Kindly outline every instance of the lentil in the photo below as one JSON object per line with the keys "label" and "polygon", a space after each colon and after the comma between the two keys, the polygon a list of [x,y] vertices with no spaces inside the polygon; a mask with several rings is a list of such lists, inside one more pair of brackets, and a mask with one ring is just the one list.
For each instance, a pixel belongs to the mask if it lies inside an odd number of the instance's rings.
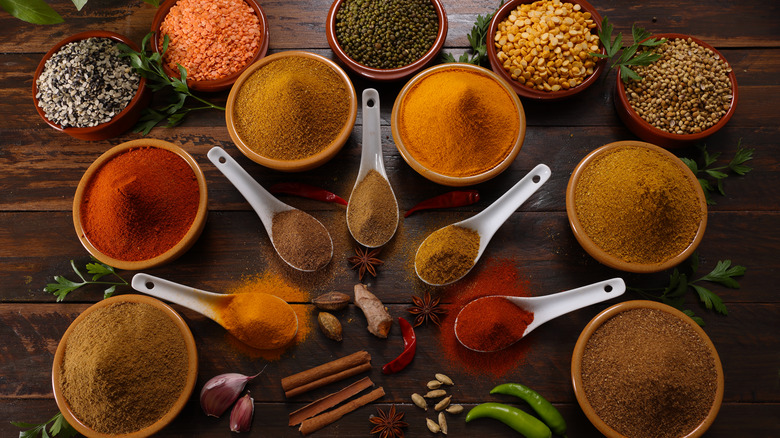
{"label": "lentil", "polygon": [[651,309],[633,309],[618,314],[601,325],[587,342],[582,359],[582,374],[583,388],[588,401],[602,420],[621,434],[635,438],[674,438],[687,435],[704,419],[714,402],[717,383],[717,374],[714,358],[701,337],[687,324],[675,316],[661,310]]}
{"label": "lentil", "polygon": [[358,63],[377,69],[388,69],[399,68],[412,63],[419,59],[433,46],[439,30],[436,10],[430,0],[344,0],[336,14],[336,37],[340,46],[348,56]]}
{"label": "lentil", "polygon": [[631,68],[644,79],[640,81],[630,80],[625,83],[627,99],[639,116],[654,127],[673,134],[697,134],[715,125],[729,110],[733,97],[730,80],[728,75],[732,70],[726,62],[710,49],[701,46],[689,38],[669,40],[651,51],[662,55],[659,60],[648,66],[636,66]]}
{"label": "lentil", "polygon": [[48,120],[65,128],[73,127],[78,128],[92,127],[108,122],[125,108],[135,95],[140,83],[140,76],[134,72],[128,58],[121,57],[117,42],[108,38],[89,38],[66,44],[49,58],[36,82],[38,90],[35,97]]}
{"label": "lentil", "polygon": [[190,79],[199,81],[220,79],[236,73],[249,63],[259,50],[262,38],[259,20],[253,8],[242,0],[178,0],[166,16],[161,25],[159,35],[159,47],[163,46],[164,35],[169,36],[169,45],[164,57],[164,62],[171,70],[178,72],[178,63],[185,68]]}
{"label": "lentil", "polygon": [[474,230],[454,225],[450,225],[434,232],[423,242],[417,252],[415,259],[415,268],[421,278],[431,284],[447,284],[460,278],[471,269],[478,254],[480,239],[479,234]]}
{"label": "lentil", "polygon": [[535,90],[552,92],[571,88],[580,84],[594,72],[598,59],[588,53],[600,51],[598,34],[591,32],[597,25],[589,12],[583,11],[579,4],[563,3],[559,0],[541,0],[530,4],[521,4],[500,23],[494,37],[494,44],[497,50],[497,56],[503,67],[515,81]]}

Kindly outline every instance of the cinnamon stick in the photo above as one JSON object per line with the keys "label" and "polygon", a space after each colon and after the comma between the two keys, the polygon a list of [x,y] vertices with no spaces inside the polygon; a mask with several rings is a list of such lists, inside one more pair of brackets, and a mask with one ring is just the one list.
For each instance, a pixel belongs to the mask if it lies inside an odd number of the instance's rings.
{"label": "cinnamon stick", "polygon": [[356,395],[366,389],[375,385],[367,376],[336,392],[315,401],[291,413],[289,421],[289,426],[293,426],[299,424],[305,420],[329,409]]}
{"label": "cinnamon stick", "polygon": [[372,368],[370,363],[366,363],[347,369],[341,372],[327,376],[304,385],[296,387],[290,390],[285,392],[285,397],[290,398],[302,394],[311,390],[316,389],[331,383],[336,382],[368,371]]}
{"label": "cinnamon stick", "polygon": [[[365,351],[359,351],[352,354],[299,373],[283,378],[281,382],[283,389],[286,393],[294,389],[317,381],[326,377],[338,374],[346,370],[352,369],[361,365],[370,364],[371,357],[369,353]],[[346,375],[341,378],[351,377]]]}
{"label": "cinnamon stick", "polygon": [[304,436],[312,433],[338,420],[345,415],[363,406],[380,398],[385,395],[383,387],[379,387],[371,392],[359,398],[346,403],[340,407],[308,419],[302,422],[299,430]]}

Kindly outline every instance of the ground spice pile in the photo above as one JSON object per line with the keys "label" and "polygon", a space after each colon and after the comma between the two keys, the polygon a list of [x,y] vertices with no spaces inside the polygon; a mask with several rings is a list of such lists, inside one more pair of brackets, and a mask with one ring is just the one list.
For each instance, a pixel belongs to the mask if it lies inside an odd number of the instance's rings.
{"label": "ground spice pile", "polygon": [[460,278],[471,269],[478,254],[480,242],[480,235],[472,229],[451,225],[438,230],[431,234],[421,245],[415,257],[415,268],[420,278],[429,283],[436,285],[447,284]]}
{"label": "ground spice pile", "polygon": [[383,244],[389,240],[395,232],[398,224],[398,206],[389,182],[376,170],[370,170],[358,184],[350,198],[347,214],[347,222],[351,231],[359,242],[370,247],[375,247]]}
{"label": "ground spice pile", "polygon": [[591,162],[583,171],[575,190],[575,204],[577,216],[585,232],[600,249],[626,262],[644,264],[661,263],[677,255],[691,244],[703,218],[694,185],[699,185],[696,180],[687,176],[670,158],[657,151],[639,147],[625,146],[613,150]]}
{"label": "ground spice pile", "polygon": [[60,379],[64,396],[78,419],[95,431],[106,434],[124,434],[140,430],[152,424],[169,411],[185,387],[188,365],[188,355],[181,331],[165,313],[149,304],[122,302],[97,309],[74,328],[67,342]]}
{"label": "ground spice pile", "polygon": [[503,349],[511,345],[521,338],[529,325],[534,320],[534,314],[523,309],[503,297],[497,296],[478,299],[469,304],[458,316],[457,329],[458,338],[465,346],[478,351],[495,351]]}
{"label": "ground spice pile", "polygon": [[582,375],[583,387],[588,401],[601,419],[621,434],[635,438],[674,438],[686,435],[700,423],[709,411],[714,401],[717,383],[717,374],[713,357],[701,337],[687,324],[671,314],[656,309],[635,309],[623,312],[608,320],[596,330],[586,344],[582,361]]}
{"label": "ground spice pile", "polygon": [[308,271],[312,271],[322,268],[330,262],[332,255],[333,247],[330,235],[323,225],[310,215],[297,209],[293,209],[275,214],[272,220],[272,231],[273,243],[282,258],[297,268]]}

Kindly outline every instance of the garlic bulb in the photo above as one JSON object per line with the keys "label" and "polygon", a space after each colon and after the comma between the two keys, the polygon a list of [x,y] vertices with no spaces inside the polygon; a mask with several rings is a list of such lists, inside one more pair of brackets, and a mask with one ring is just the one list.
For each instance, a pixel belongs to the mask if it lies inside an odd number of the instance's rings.
{"label": "garlic bulb", "polygon": [[241,393],[248,382],[258,376],[261,372],[253,376],[248,376],[237,373],[232,373],[222,374],[214,377],[207,382],[202,389],[200,396],[200,403],[203,410],[207,415],[212,416],[219,417],[234,403]]}
{"label": "garlic bulb", "polygon": [[230,419],[230,430],[233,432],[248,432],[251,427],[254,410],[254,401],[248,393],[239,399],[234,406],[231,412]]}

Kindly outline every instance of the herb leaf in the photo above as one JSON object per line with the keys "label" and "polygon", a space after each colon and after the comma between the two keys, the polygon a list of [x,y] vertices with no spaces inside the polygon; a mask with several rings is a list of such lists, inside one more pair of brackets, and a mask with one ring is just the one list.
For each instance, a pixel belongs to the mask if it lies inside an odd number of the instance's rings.
{"label": "herb leaf", "polygon": [[645,41],[641,41],[652,34],[635,24],[632,27],[632,34],[633,44],[624,47],[622,33],[618,33],[613,40],[612,35],[613,27],[606,16],[604,16],[601,25],[601,29],[599,32],[599,39],[601,43],[605,48],[606,54],[590,52],[589,55],[601,58],[612,59],[622,49],[621,55],[609,66],[608,70],[617,67],[622,81],[643,79],[629,66],[647,66],[660,59],[661,55],[645,51],[637,51],[641,47],[653,47],[665,43],[665,39],[650,38]]}
{"label": "herb leaf", "polygon": [[[738,147],[734,157],[726,166],[715,167],[711,167],[718,159],[721,154],[720,152],[712,154],[708,152],[704,144],[696,145],[700,152],[700,156],[703,166],[699,165],[696,160],[689,158],[680,158],[696,176],[706,196],[708,205],[713,205],[717,203],[711,198],[711,194],[717,190],[721,195],[725,196],[725,191],[723,187],[723,182],[729,175],[729,171],[741,176],[743,176],[753,169],[743,163],[753,159],[754,149],[746,149],[741,146],[741,138],[738,143]],[[706,177],[713,178],[715,183],[713,186],[713,181],[707,179]]]}
{"label": "herb leaf", "polygon": [[717,312],[724,315],[728,314],[727,310],[720,297],[708,289],[702,286],[691,284],[691,286],[697,293],[701,302],[703,303],[708,310],[710,310],[714,307]]}
{"label": "herb leaf", "polygon": [[89,0],[72,0],[73,4],[74,4],[78,11],[80,11],[87,2]]}
{"label": "herb leaf", "polygon": [[[76,266],[74,261],[71,259],[71,267],[76,274],[81,280],[81,282],[74,282],[62,276],[55,276],[53,280],[57,283],[49,283],[44,288],[45,292],[51,293],[57,297],[56,301],[59,302],[63,301],[69,293],[83,286],[90,284],[94,284],[109,285],[110,287],[104,291],[104,298],[110,297],[116,290],[116,286],[129,285],[129,283],[116,273],[115,268],[98,262],[93,258],[93,262],[86,265],[87,272],[92,275],[92,279],[87,279],[79,270]],[[98,281],[108,275],[112,275],[119,279],[119,281]]]}
{"label": "herb leaf", "polygon": [[[68,423],[64,419],[61,413],[58,412],[56,415],[46,422],[40,424],[36,424],[21,422],[11,422],[12,425],[21,429],[28,429],[20,431],[19,438],[37,438],[39,435],[44,438],[49,438],[49,432],[53,436],[64,438],[71,438],[77,436],[77,431]],[[51,423],[53,424],[49,427],[47,433],[47,426]]]}
{"label": "herb leaf", "polygon": [[488,36],[487,34],[490,23],[494,15],[500,7],[505,3],[501,0],[497,9],[493,12],[484,16],[478,15],[475,23],[467,37],[471,47],[472,55],[465,53],[456,61],[454,56],[450,53],[444,53],[441,60],[446,63],[453,62],[460,62],[478,65],[487,66],[488,62],[488,57],[487,52],[488,48],[487,43]]}
{"label": "herb leaf", "polygon": [[0,0],[0,7],[13,16],[21,20],[34,24],[54,24],[64,22],[63,18],[43,0]]}

